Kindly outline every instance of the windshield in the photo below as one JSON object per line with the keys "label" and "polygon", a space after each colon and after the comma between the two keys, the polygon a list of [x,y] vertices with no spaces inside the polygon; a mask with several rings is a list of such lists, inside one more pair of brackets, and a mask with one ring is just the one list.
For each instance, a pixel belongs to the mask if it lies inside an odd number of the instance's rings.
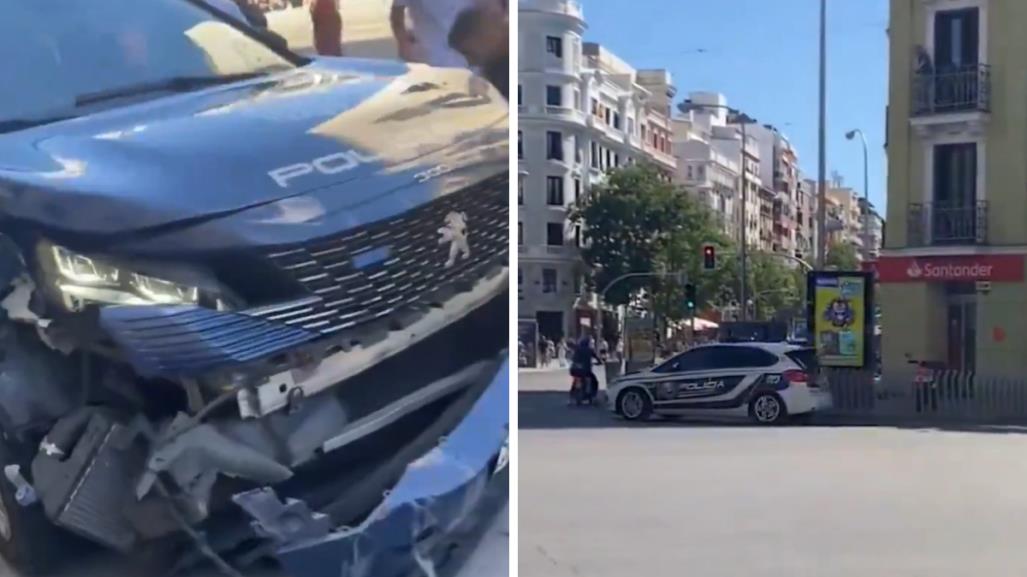
{"label": "windshield", "polygon": [[[211,13],[186,0],[4,0],[4,16],[0,20],[0,54],[6,55],[0,62],[0,75],[7,85],[0,93],[0,125],[80,115],[85,112],[76,102],[83,95],[103,93],[140,85],[157,84],[169,78],[234,76],[292,67],[291,61]],[[120,100],[103,104],[109,106],[127,103]]]}

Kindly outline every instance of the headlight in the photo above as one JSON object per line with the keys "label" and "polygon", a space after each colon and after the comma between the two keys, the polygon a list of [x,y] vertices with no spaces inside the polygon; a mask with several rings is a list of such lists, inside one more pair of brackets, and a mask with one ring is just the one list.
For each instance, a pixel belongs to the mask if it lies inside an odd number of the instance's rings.
{"label": "headlight", "polygon": [[77,312],[90,304],[147,305],[196,305],[209,303],[219,309],[227,308],[222,300],[212,295],[204,295],[200,288],[121,269],[97,259],[78,254],[57,245],[42,244],[40,250],[40,256],[52,264],[50,274],[55,277],[53,281],[63,305],[70,311]]}

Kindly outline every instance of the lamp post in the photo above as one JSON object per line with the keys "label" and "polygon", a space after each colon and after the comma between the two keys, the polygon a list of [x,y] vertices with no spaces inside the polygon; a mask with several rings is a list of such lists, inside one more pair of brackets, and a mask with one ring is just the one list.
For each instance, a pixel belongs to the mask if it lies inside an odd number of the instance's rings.
{"label": "lamp post", "polygon": [[[746,162],[747,124],[755,124],[756,120],[724,104],[696,103],[687,98],[678,108],[685,113],[697,110],[721,109],[729,112],[729,123],[740,125],[741,139],[740,153],[741,161],[740,169],[741,207],[740,253],[740,292],[741,302],[745,304],[747,297],[747,254],[748,250],[747,233],[747,190],[748,186]],[[744,305],[741,312],[743,322],[747,320],[747,311]]]}
{"label": "lamp post", "polygon": [[862,143],[864,167],[864,199],[865,203],[862,218],[862,223],[863,245],[862,254],[863,262],[868,262],[870,258],[870,209],[868,170],[868,148],[865,135],[861,129],[855,129],[847,132],[845,137],[849,140],[853,140],[858,135]]}
{"label": "lamp post", "polygon": [[826,0],[820,1],[819,83],[819,118],[818,141],[818,177],[817,206],[817,243],[816,264],[818,269],[823,269],[825,261],[827,247],[826,228],[826,88]]}

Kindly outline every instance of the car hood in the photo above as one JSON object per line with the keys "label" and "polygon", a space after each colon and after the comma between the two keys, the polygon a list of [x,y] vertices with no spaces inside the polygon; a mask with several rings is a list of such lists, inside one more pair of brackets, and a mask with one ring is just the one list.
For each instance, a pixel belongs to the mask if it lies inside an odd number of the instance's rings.
{"label": "car hood", "polygon": [[[469,95],[469,72],[382,61],[324,59],[295,70],[217,88],[155,98],[69,120],[0,136],[0,216],[68,233],[101,235],[143,230],[178,223],[196,223],[301,195],[315,198],[321,211],[331,212],[366,203],[404,187],[449,174],[473,180],[475,168],[507,166],[507,103],[494,90],[480,96]],[[407,199],[408,205],[425,201],[439,192],[420,185],[420,198]]]}

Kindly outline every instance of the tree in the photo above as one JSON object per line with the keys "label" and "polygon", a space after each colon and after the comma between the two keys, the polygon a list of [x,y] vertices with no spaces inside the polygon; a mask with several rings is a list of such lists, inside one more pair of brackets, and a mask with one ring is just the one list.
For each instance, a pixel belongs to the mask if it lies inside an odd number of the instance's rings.
{"label": "tree", "polygon": [[[572,214],[572,219],[582,225],[583,259],[593,270],[591,285],[600,292],[617,278],[628,273],[653,273],[659,261],[658,256],[664,253],[678,220],[672,208],[679,192],[675,186],[663,180],[655,168],[647,165],[637,165],[609,171],[604,182],[593,189],[592,193],[581,199]],[[605,296],[606,302],[616,305],[628,304],[632,296],[644,287],[650,286],[651,278],[626,279],[611,289]]]}
{"label": "tree", "polygon": [[855,249],[851,244],[840,242],[832,242],[828,248],[825,260],[825,266],[829,267],[833,267],[843,271],[852,271],[859,270],[860,266],[858,257]]}

